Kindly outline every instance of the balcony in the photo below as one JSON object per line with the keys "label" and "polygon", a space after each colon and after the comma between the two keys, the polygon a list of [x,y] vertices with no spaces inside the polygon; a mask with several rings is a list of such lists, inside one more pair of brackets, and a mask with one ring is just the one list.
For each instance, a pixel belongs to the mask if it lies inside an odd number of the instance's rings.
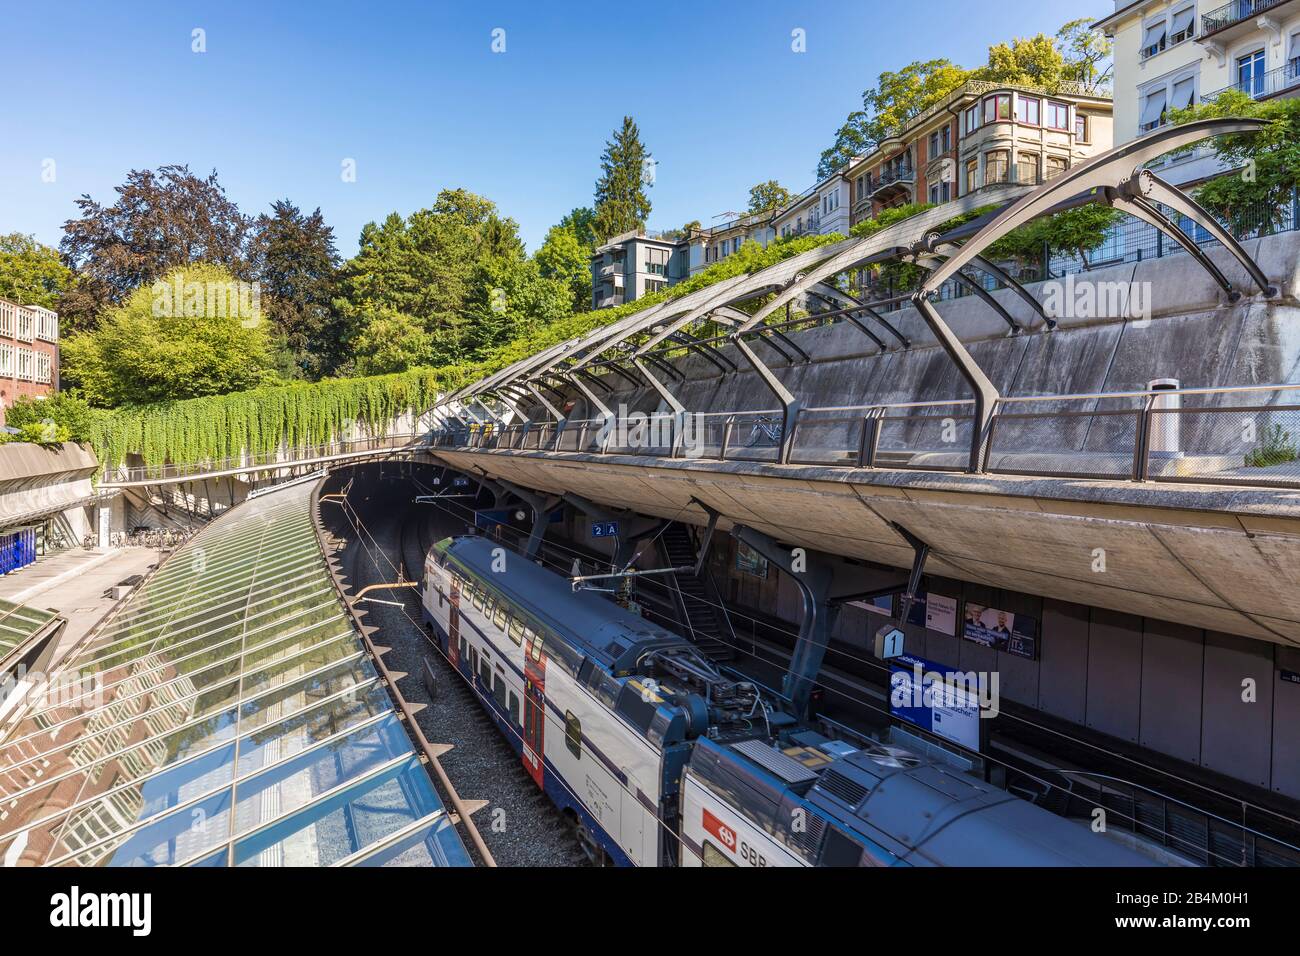
{"label": "balcony", "polygon": [[1201,16],[1200,36],[1204,39],[1250,19],[1260,16],[1270,10],[1289,2],[1291,0],[1236,0]]}
{"label": "balcony", "polygon": [[909,186],[915,183],[915,171],[909,166],[899,166],[901,167],[883,169],[879,177],[872,185],[870,195],[872,199],[894,186]]}
{"label": "balcony", "polygon": [[1276,96],[1290,90],[1300,90],[1300,56],[1289,61],[1285,66],[1257,75],[1233,85],[1213,92],[1202,97],[1203,102],[1211,102],[1223,94],[1234,90],[1243,92],[1257,100]]}

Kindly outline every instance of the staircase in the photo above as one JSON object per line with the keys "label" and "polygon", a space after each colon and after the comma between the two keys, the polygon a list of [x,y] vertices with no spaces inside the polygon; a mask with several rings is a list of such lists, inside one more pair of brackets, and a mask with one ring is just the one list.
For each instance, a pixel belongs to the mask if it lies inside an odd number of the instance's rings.
{"label": "staircase", "polygon": [[[685,636],[692,640],[703,654],[711,660],[719,662],[731,660],[735,656],[734,647],[736,642],[718,593],[706,569],[698,576],[685,572],[669,575],[669,585],[676,596]],[[672,521],[658,538],[670,567],[693,566],[696,560],[697,548],[688,526]]]}

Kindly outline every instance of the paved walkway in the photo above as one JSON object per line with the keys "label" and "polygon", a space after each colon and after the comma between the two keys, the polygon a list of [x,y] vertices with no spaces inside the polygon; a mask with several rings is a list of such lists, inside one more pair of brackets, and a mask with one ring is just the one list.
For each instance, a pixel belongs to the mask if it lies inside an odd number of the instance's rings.
{"label": "paved walkway", "polygon": [[54,660],[58,663],[112,608],[116,602],[103,594],[107,589],[131,575],[146,573],[162,556],[157,549],[133,547],[107,550],[74,548],[46,557],[19,571],[0,577],[0,598],[56,611],[69,620],[56,650]]}

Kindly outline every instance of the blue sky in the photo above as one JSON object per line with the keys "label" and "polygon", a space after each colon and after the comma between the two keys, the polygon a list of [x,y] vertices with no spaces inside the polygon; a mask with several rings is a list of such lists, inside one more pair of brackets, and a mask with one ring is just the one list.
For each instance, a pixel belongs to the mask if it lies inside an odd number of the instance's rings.
{"label": "blue sky", "polygon": [[[749,185],[773,177],[795,192],[810,185],[818,155],[879,73],[916,59],[945,56],[966,66],[981,63],[990,42],[1054,30],[1071,18],[1106,14],[1107,0],[943,0],[898,4],[845,0],[653,0],[649,3],[491,2],[209,2],[33,3],[2,0],[7,91],[0,113],[0,232],[21,231],[55,245],[82,192],[106,204],[128,170],[183,162],[202,174],[212,168],[245,213],[259,213],[278,197],[324,211],[344,255],[352,255],[365,222],[431,205],[440,188],[462,186],[488,197],[519,222],[530,251],[571,207],[590,203],[602,145],[626,113],[635,117],[658,164],[650,225],[662,229],[744,208]],[[806,53],[792,53],[791,31],[806,30]],[[206,53],[191,52],[193,29],[206,31]],[[492,53],[492,30],[505,30],[505,53]],[[343,160],[356,160],[356,182],[341,180]],[[41,181],[46,160],[54,160],[55,182]]]}

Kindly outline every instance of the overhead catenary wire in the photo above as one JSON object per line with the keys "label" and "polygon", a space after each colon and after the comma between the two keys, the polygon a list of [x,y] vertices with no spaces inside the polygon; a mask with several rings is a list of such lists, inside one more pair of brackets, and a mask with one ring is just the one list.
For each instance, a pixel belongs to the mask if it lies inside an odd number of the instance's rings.
{"label": "overhead catenary wire", "polygon": [[[349,519],[357,533],[369,539],[391,570],[396,571],[396,566],[384,551],[377,539],[357,513],[351,503],[347,502],[344,510],[353,514]],[[437,643],[429,638],[423,626],[414,620],[403,605],[402,614],[414,629],[454,668],[450,660]],[[681,847],[701,859],[700,855],[662,820],[656,814],[656,824]],[[556,718],[543,711],[543,717],[555,732],[564,733],[565,726]],[[553,774],[553,779],[558,783],[579,803],[583,803],[582,799],[562,777]],[[359,536],[358,540],[377,570],[381,568],[371,552],[371,548]],[[637,794],[628,786],[616,780],[613,782],[633,798]],[[485,706],[488,702],[471,683],[471,689]],[[522,732],[510,726],[510,733],[522,742]]]}
{"label": "overhead catenary wire", "polygon": [[[834,695],[859,706],[864,706],[868,709],[884,715],[891,715],[888,711],[866,698],[856,696],[821,680],[814,680],[815,685]],[[1132,763],[1139,763],[1126,757],[1121,754],[1113,753],[1081,740],[1076,739],[1059,731],[1054,731],[1053,728],[1044,727],[1025,718],[1017,717],[1017,715],[1007,714],[1004,712],[1005,716],[1029,727],[1035,728],[1035,730],[1046,731],[1053,735],[1060,736],[1072,743],[1082,743],[1088,745],[1094,749],[1098,749],[1112,757]],[[1133,783],[1129,780],[1117,779],[1117,782],[1129,787],[1134,787],[1144,791],[1150,792],[1164,800],[1169,800],[1176,804],[1184,805],[1198,813],[1208,814],[1208,816],[1216,818],[1233,826],[1240,826],[1244,831],[1251,832],[1257,832],[1250,829],[1242,823],[1235,823],[1224,818],[1220,817],[1216,814],[1189,804],[1184,804],[1182,800],[1178,800],[1177,797],[1170,797],[1144,787],[1139,784]],[[734,644],[718,636],[719,643],[743,653],[747,653],[763,662],[771,663],[771,665],[784,666],[784,662],[772,657],[765,653],[759,653],[757,644],[748,647]],[[884,669],[884,665],[880,665],[875,659],[863,657],[841,650],[832,648],[827,651],[833,654],[839,654],[839,656],[846,659],[863,663],[876,669]],[[1207,853],[1211,856],[1215,856],[1229,862],[1239,862],[1213,852],[1208,848],[1195,844],[1188,843],[1176,834],[1169,834],[1169,838],[1174,840],[1179,843],[1187,843],[1190,852]],[[1288,823],[1300,823],[1274,810],[1253,804],[1248,804],[1243,801],[1232,799],[1232,803],[1251,806],[1251,808],[1255,809]],[[798,633],[783,627],[778,627],[771,623],[742,613],[737,613],[738,617],[744,618],[770,628],[775,631],[784,633],[797,639]],[[1039,777],[1020,767],[1016,767],[1012,765],[1008,765],[1013,769],[1045,787],[1056,787],[1059,785]],[[564,551],[586,561],[590,561],[590,555],[556,542],[551,542],[551,546],[556,550]],[[1112,813],[1122,819],[1131,823],[1135,830],[1141,826],[1141,821],[1137,818],[1113,809],[1108,809],[1108,813]],[[1217,792],[1194,782],[1180,778],[1173,778],[1180,783],[1190,783],[1215,796],[1219,799],[1225,800],[1230,799]],[[497,527],[504,533],[511,533],[517,537],[523,537],[523,533],[509,525],[498,524]],[[563,567],[559,562],[553,561],[549,561],[544,553],[540,556],[543,563],[548,561],[563,575],[568,576]],[[1062,767],[1051,767],[1049,768],[1062,774],[1082,773],[1096,777],[1096,774],[1088,774],[1087,771],[1078,771],[1066,769],[1062,769]],[[700,603],[716,607],[730,613],[734,613],[721,605],[716,604],[716,602],[708,601],[704,598],[692,598]],[[639,579],[660,588],[668,590],[668,585],[662,583],[662,581],[651,581],[648,579]],[[994,762],[1003,763],[996,758],[989,756],[989,754],[978,754],[978,756]],[[1274,840],[1284,844],[1283,840],[1279,840],[1273,836],[1266,834],[1259,834],[1266,839]],[[450,515],[460,517],[448,507],[445,507],[438,505]],[[455,506],[466,511],[471,512],[471,517],[473,514],[473,510],[460,504]],[[416,484],[420,484],[419,480],[411,478]],[[1149,770],[1152,767],[1145,767],[1145,765],[1140,765]],[[1159,772],[1165,775],[1170,775],[1164,773],[1164,770]],[[659,533],[664,532],[661,528]]]}

